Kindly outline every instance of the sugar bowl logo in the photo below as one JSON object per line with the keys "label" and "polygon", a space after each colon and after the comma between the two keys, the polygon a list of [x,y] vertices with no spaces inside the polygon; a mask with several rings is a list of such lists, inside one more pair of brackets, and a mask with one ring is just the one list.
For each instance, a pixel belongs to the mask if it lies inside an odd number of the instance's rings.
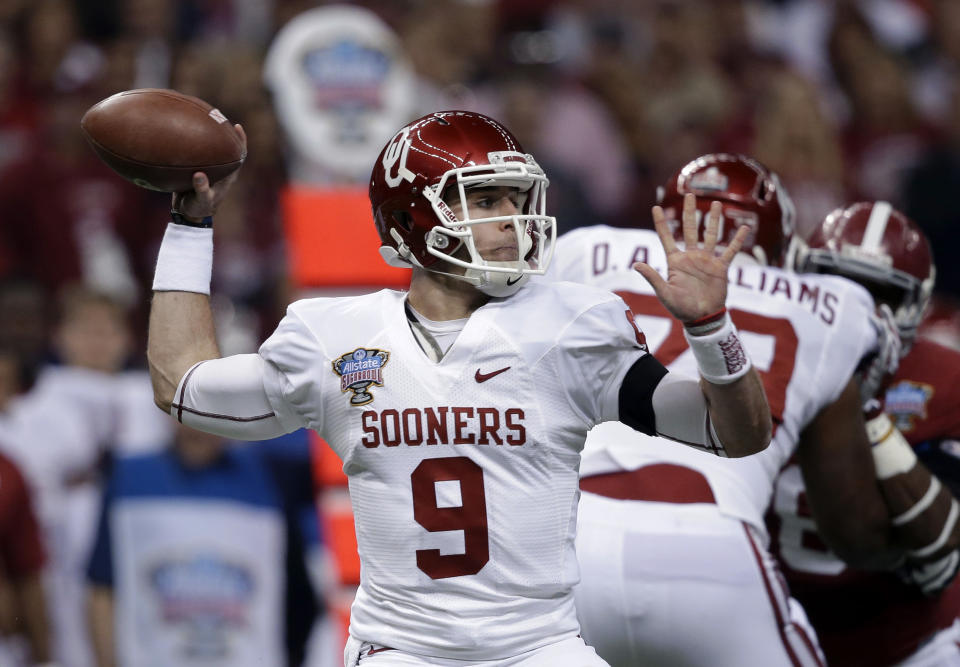
{"label": "sugar bowl logo", "polygon": [[333,370],[341,379],[341,392],[353,391],[353,395],[350,399],[350,405],[357,406],[366,405],[374,400],[374,396],[366,390],[372,385],[383,386],[382,373],[382,368],[387,362],[389,355],[387,351],[365,348],[360,348],[342,355],[332,362]]}
{"label": "sugar bowl logo", "polygon": [[906,381],[902,381],[888,388],[885,397],[885,409],[887,413],[894,417],[897,428],[904,432],[909,432],[914,428],[916,420],[927,418],[927,405],[935,390],[931,385]]}
{"label": "sugar bowl logo", "polygon": [[178,650],[185,660],[216,661],[219,665],[229,661],[232,646],[238,635],[250,627],[250,608],[255,592],[254,575],[247,566],[225,561],[217,555],[198,554],[161,560],[149,568],[147,576],[163,625],[178,637]]}

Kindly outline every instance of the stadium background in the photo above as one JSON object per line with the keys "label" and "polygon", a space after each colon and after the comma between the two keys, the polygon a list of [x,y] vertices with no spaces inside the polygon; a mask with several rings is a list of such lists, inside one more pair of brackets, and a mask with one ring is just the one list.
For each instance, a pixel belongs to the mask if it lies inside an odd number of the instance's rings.
{"label": "stadium background", "polygon": [[[437,108],[474,109],[502,119],[551,177],[549,208],[563,231],[586,224],[647,225],[658,183],[693,156],[718,151],[748,153],[778,172],[796,202],[801,234],[837,206],[861,199],[886,199],[918,221],[933,241],[938,269],[937,305],[926,331],[951,345],[960,346],[960,268],[954,224],[960,212],[960,4],[952,0],[374,0],[343,5],[299,0],[8,0],[0,3],[0,353],[14,355],[29,378],[46,365],[64,362],[53,341],[64,292],[80,284],[107,294],[122,306],[135,342],[123,368],[143,368],[151,270],[167,216],[169,197],[127,185],[98,162],[79,132],[79,118],[92,103],[121,90],[146,87],[172,88],[204,98],[245,127],[250,143],[247,163],[217,218],[213,300],[224,352],[251,352],[278,322],[287,303],[304,294],[353,292],[404,284],[404,273],[381,265],[364,188],[378,148],[407,120]],[[317,582],[319,604],[343,622],[358,575],[349,506],[338,464],[321,442],[312,443],[325,554]]]}

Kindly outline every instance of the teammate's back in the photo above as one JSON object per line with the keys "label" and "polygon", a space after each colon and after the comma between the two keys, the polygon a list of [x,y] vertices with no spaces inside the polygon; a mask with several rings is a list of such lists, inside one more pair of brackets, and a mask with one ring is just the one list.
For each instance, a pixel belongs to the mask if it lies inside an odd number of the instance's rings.
{"label": "teammate's back", "polygon": [[[751,231],[728,272],[727,310],[762,380],[774,423],[773,441],[765,451],[742,460],[723,460],[603,423],[590,432],[583,455],[577,545],[582,580],[575,592],[583,636],[612,665],[656,664],[661,665],[719,664],[812,665],[823,663],[814,633],[798,603],[790,597],[768,546],[769,539],[763,520],[779,469],[795,456],[814,460],[829,449],[838,464],[810,469],[822,483],[818,510],[844,501],[843,511],[825,511],[835,542],[856,556],[870,551],[884,515],[878,495],[859,491],[875,486],[854,372],[879,341],[877,329],[870,324],[874,305],[867,291],[844,279],[798,276],[780,269],[792,232],[793,207],[775,175],[748,157],[721,154],[700,157],[676,172],[660,195],[660,207],[654,211],[656,231],[599,226],[575,229],[559,239],[549,278],[592,284],[617,292],[631,308],[652,352],[672,371],[688,372],[692,358],[683,326],[656,304],[651,286],[631,268],[640,261],[663,273],[671,243],[717,240],[728,245],[736,228],[746,224]],[[720,210],[724,219],[718,231],[704,225],[698,237],[679,231],[709,212]],[[743,625],[722,622],[733,607]],[[701,204],[696,214],[685,205],[692,194]],[[839,437],[826,432],[827,421],[838,427]]]}
{"label": "teammate's back", "polygon": [[[594,429],[586,441],[581,476],[636,468],[661,461],[685,464],[706,474],[721,511],[765,531],[763,516],[770,501],[775,477],[792,456],[804,427],[824,406],[833,402],[847,385],[857,365],[876,343],[876,333],[867,323],[874,305],[867,291],[853,282],[832,276],[796,275],[775,267],[761,267],[747,260],[730,267],[727,307],[760,374],[776,426],[772,445],[756,456],[735,460],[701,456],[701,452],[677,448],[673,443],[637,433],[617,423],[603,423]],[[685,373],[696,372],[693,359],[682,333],[682,326],[659,305],[649,284],[630,267],[639,260],[661,270],[665,265],[664,255],[655,231],[595,226],[576,229],[559,238],[550,278],[596,285],[618,293],[630,306],[652,352],[670,369]]]}

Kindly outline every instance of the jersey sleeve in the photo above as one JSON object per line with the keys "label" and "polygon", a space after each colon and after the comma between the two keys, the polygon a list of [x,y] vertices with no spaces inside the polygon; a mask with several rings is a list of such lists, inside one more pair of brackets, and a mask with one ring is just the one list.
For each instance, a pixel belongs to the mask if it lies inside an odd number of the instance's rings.
{"label": "jersey sleeve", "polygon": [[319,431],[323,422],[321,388],[317,380],[329,373],[323,347],[319,339],[296,311],[295,304],[289,307],[287,313],[274,332],[260,347],[259,353],[266,363],[263,378],[264,390],[278,420],[288,431],[307,426]]}
{"label": "jersey sleeve", "polygon": [[189,369],[181,380],[171,407],[171,415],[180,422],[198,430],[237,440],[256,440],[273,437],[289,431],[278,419],[265,393],[264,382],[267,364],[258,354],[243,354],[199,362]]}
{"label": "jersey sleeve", "polygon": [[627,373],[640,358],[649,355],[644,336],[636,326],[633,315],[622,299],[611,294],[609,298],[587,309],[570,323],[560,334],[554,352],[555,369],[562,386],[566,388],[568,402],[576,414],[590,427],[604,421],[618,420],[620,416],[619,405],[620,387]]}

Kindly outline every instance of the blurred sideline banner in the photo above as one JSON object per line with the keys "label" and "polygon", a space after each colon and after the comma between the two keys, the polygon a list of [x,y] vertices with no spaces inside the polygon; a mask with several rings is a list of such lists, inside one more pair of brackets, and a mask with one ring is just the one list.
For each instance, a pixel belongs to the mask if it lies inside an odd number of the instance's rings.
{"label": "blurred sideline banner", "polygon": [[282,196],[283,214],[291,278],[295,288],[381,288],[385,287],[405,289],[409,286],[410,270],[391,267],[384,262],[378,251],[380,241],[373,221],[366,187],[346,186],[334,188],[305,186],[293,184],[285,189]]}

